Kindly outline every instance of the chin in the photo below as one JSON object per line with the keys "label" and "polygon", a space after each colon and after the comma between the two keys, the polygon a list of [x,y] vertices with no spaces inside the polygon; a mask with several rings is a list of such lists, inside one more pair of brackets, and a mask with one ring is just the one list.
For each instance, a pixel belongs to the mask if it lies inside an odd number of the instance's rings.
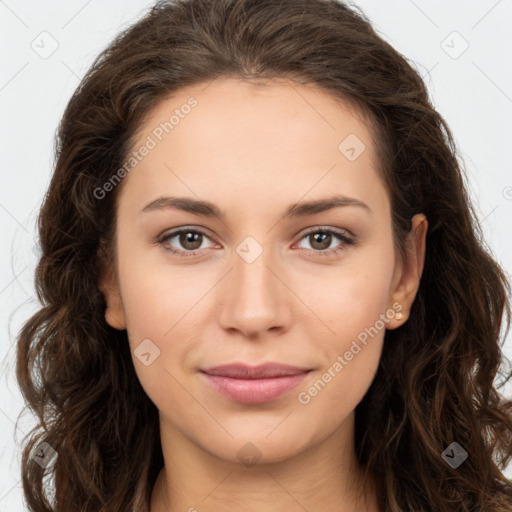
{"label": "chin", "polygon": [[256,465],[278,463],[292,458],[316,444],[315,439],[305,437],[304,429],[285,429],[278,431],[279,427],[269,435],[269,429],[261,429],[255,424],[253,429],[247,429],[236,432],[228,429],[233,436],[233,439],[227,435],[220,434],[214,438],[203,439],[201,443],[203,449],[218,458],[234,463],[239,463],[249,467]]}

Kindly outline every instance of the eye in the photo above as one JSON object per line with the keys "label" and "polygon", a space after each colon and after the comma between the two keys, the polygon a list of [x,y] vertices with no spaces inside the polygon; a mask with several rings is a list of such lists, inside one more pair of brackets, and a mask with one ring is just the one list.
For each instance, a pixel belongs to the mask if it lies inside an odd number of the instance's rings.
{"label": "eye", "polygon": [[[157,242],[162,245],[164,249],[174,254],[178,254],[185,257],[196,255],[198,250],[202,248],[201,246],[204,238],[208,238],[206,234],[200,230],[187,228],[183,228],[162,236]],[[169,245],[169,242],[176,237],[178,242],[184,249],[176,249]]]}
{"label": "eye", "polygon": [[[306,233],[300,240],[307,240],[310,246],[315,253],[322,256],[338,253],[343,250],[345,245],[355,245],[356,241],[354,237],[349,235],[343,231],[331,228],[314,228]],[[334,240],[337,239],[342,242],[333,248],[329,248]]]}
{"label": "eye", "polygon": [[[345,245],[356,245],[356,238],[344,231],[331,228],[316,227],[308,231],[299,241],[307,240],[312,248],[308,250],[320,256],[325,256],[337,253],[343,250]],[[209,239],[206,233],[198,229],[182,228],[161,236],[157,241],[165,250],[177,255],[185,257],[195,256],[206,247],[202,247],[204,239]],[[177,242],[182,248],[173,247],[169,242],[176,238]],[[341,242],[333,248],[329,248],[334,240],[337,239]]]}

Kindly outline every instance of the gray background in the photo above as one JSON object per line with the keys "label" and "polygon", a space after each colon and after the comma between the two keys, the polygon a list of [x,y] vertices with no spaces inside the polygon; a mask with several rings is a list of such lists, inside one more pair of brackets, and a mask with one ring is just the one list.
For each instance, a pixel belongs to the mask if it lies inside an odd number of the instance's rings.
{"label": "gray background", "polygon": [[[0,71],[1,147],[0,228],[0,322],[1,334],[0,353],[2,377],[0,385],[0,431],[2,440],[0,468],[0,511],[23,511],[19,464],[19,442],[33,424],[29,414],[24,415],[16,432],[13,425],[24,403],[14,379],[15,336],[24,320],[37,309],[32,279],[37,253],[35,233],[35,219],[50,178],[53,160],[53,139],[58,122],[69,98],[95,57],[120,30],[135,21],[152,3],[141,0],[87,0],[33,2],[12,0],[0,1],[0,37],[2,50]],[[511,47],[512,0],[474,0],[463,2],[452,0],[387,0],[360,0],[352,3],[362,8],[381,35],[411,61],[425,79],[436,107],[446,119],[454,134],[465,162],[472,196],[487,240],[495,256],[509,274],[512,268],[512,240],[509,233],[512,210],[512,177],[510,169],[510,120],[512,112],[512,74],[507,50]],[[512,343],[510,335],[505,344],[505,355],[512,356]],[[512,467],[506,474],[512,478]],[[508,387],[505,394],[512,395]]]}

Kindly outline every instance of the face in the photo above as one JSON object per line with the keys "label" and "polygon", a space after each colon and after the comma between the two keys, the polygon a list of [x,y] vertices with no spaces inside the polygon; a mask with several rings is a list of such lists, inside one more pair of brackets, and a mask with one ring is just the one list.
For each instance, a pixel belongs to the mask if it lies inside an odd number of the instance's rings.
{"label": "face", "polygon": [[[115,328],[127,330],[136,373],[149,398],[155,403],[170,435],[224,460],[236,461],[247,455],[269,462],[289,458],[328,438],[352,416],[375,376],[383,346],[385,330],[399,327],[407,318],[422,271],[426,222],[423,216],[414,217],[411,240],[414,251],[404,260],[394,251],[389,197],[378,172],[378,161],[367,124],[353,111],[318,88],[281,81],[256,85],[232,79],[224,79],[184,89],[159,104],[142,125],[133,148],[138,154],[125,178],[118,198],[117,247],[117,279],[104,277],[101,286],[107,302],[106,320]],[[288,366],[269,369],[275,373],[250,374],[252,368],[269,363]],[[233,364],[243,366],[215,372],[212,368]],[[339,201],[315,207],[313,203],[331,200],[336,195]],[[197,201],[208,201],[210,208],[199,205]],[[168,198],[187,198],[179,203]]]}

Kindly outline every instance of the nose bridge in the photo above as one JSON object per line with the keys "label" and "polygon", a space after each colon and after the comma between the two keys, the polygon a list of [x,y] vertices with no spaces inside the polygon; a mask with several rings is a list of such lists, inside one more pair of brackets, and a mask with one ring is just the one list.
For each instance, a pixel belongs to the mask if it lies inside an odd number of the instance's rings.
{"label": "nose bridge", "polygon": [[247,334],[269,329],[281,325],[285,321],[281,316],[285,307],[286,298],[282,296],[283,288],[275,275],[276,259],[270,243],[264,245],[252,236],[247,236],[235,249],[232,262],[233,270],[229,273],[228,282],[223,288],[221,302],[223,308],[220,315],[220,320],[224,328],[235,328]]}
{"label": "nose bridge", "polygon": [[268,267],[272,267],[272,264],[275,260],[272,250],[268,241],[264,246],[252,236],[248,236],[236,247],[236,256],[234,256],[234,287],[238,302],[252,308],[257,308],[261,309],[266,306],[270,311],[270,305],[276,295],[271,291],[276,288],[275,277]]}

